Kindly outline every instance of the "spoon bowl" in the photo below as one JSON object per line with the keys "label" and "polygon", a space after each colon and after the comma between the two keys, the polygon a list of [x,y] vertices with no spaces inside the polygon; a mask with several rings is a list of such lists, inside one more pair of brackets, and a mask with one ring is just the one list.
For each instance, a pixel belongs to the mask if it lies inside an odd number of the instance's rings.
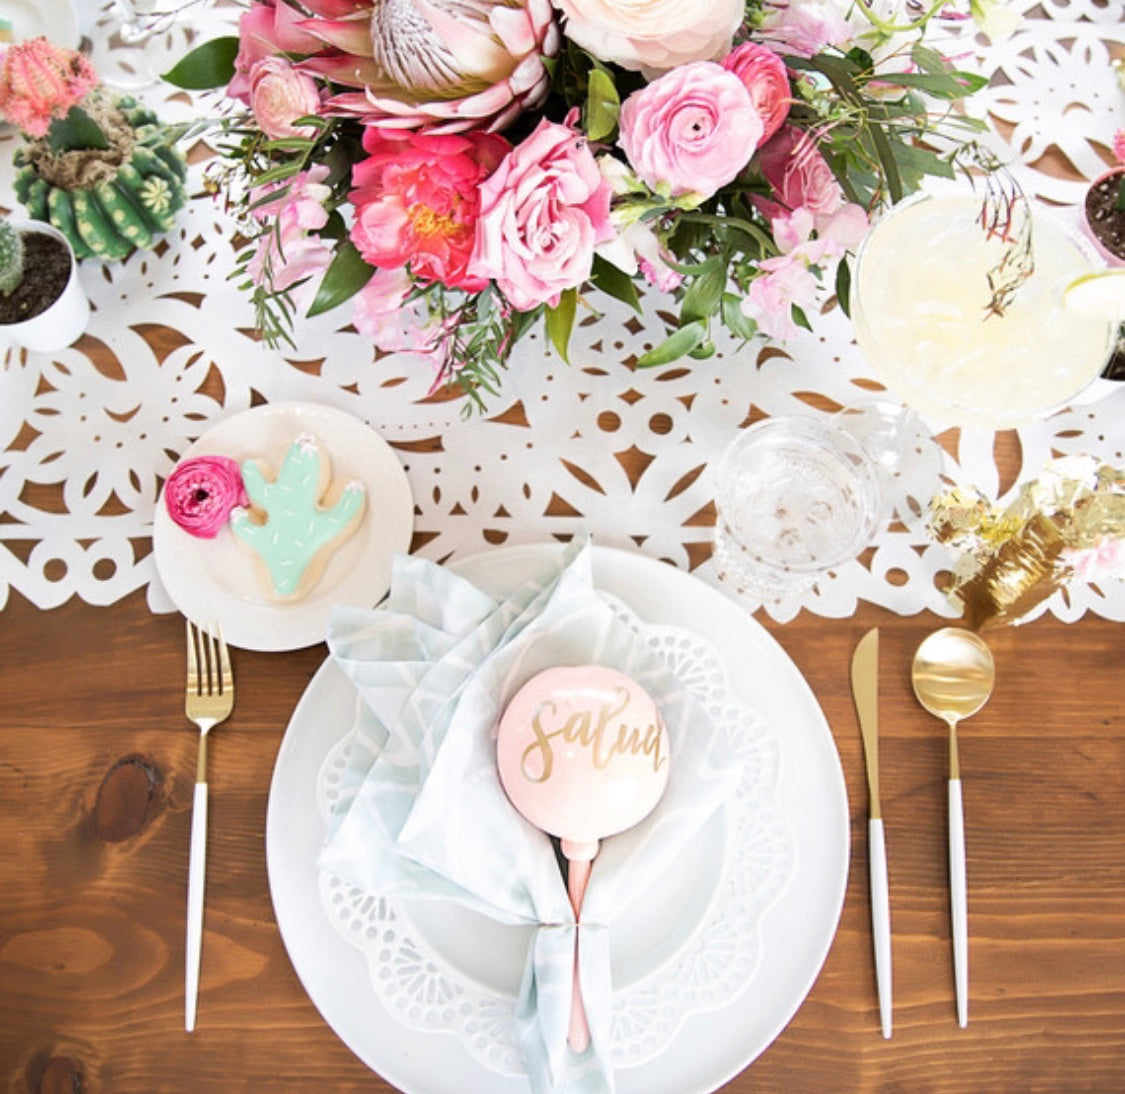
{"label": "spoon bowl", "polygon": [[929,712],[947,722],[953,730],[957,722],[978,712],[991,696],[995,677],[995,669],[992,654],[983,640],[973,632],[962,628],[946,627],[928,636],[916,650],[912,667],[912,684],[919,703]]}

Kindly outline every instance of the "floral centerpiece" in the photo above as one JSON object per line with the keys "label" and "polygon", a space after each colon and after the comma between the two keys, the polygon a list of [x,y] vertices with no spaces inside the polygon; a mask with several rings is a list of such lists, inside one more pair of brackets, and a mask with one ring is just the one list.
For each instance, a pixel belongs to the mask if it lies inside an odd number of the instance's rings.
{"label": "floral centerpiece", "polygon": [[823,283],[846,291],[847,263],[832,271],[865,232],[870,212],[916,188],[926,173],[952,174],[953,136],[981,128],[960,105],[981,84],[927,43],[927,32],[947,17],[998,21],[1004,10],[992,0],[975,0],[962,13],[948,0],[341,0],[252,0],[235,37],[204,43],[170,72],[171,82],[194,89],[224,85],[237,110],[223,119],[223,161],[211,181],[244,215],[249,243],[240,264],[267,337],[286,338],[297,313],[317,314],[350,300],[352,324],[382,350],[415,350],[436,360],[438,382],[454,381],[473,396],[494,390],[515,341],[542,315],[550,341],[564,358],[579,306],[594,307],[601,292],[640,308],[638,286],[651,285],[676,301],[665,336],[639,365],[714,354],[714,330],[723,325],[740,338],[790,336],[803,325]]}

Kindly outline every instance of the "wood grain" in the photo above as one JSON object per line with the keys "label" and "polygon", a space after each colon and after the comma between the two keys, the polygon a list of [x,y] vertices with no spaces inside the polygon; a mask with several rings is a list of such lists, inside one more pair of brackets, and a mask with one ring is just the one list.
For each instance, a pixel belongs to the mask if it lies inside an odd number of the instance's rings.
{"label": "wood grain", "polygon": [[[939,621],[928,617],[902,619],[868,606],[851,619],[832,621],[804,614],[785,626],[765,622],[810,681],[835,733],[851,802],[853,864],[835,944],[810,995],[772,1047],[724,1088],[725,1094],[920,1092],[1108,1092],[1125,1085],[1125,732],[1121,711],[1121,626],[1093,618],[1068,626],[1049,619],[990,634],[1000,674],[991,703],[961,728],[970,887],[971,1022],[960,1031],[954,1019],[946,885],[944,728],[915,704],[908,681],[912,650]],[[151,616],[139,595],[106,609],[71,603],[45,614],[15,599],[0,617],[0,1018],[0,1088],[12,1094],[138,1094],[372,1092],[393,1090],[355,1059],[323,1022],[292,971],[274,919],[265,867],[264,829],[269,781],[286,720],[325,653],[322,647],[286,655],[235,653],[239,702],[211,745],[212,815],[199,1030],[182,1033],[183,921],[196,738],[181,709],[183,638],[179,616]],[[881,762],[894,932],[895,1036],[887,1043],[879,1035],[870,939],[865,842],[866,800],[860,739],[846,680],[855,641],[873,624],[882,627]]]}

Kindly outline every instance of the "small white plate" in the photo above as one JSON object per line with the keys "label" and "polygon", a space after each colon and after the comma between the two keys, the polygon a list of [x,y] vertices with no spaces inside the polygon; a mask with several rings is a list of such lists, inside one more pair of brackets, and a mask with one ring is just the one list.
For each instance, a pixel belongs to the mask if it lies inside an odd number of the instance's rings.
{"label": "small white plate", "polygon": [[12,41],[19,42],[43,35],[58,46],[75,49],[80,45],[80,34],[77,12],[72,0],[0,0],[0,17],[8,21],[12,29]]}
{"label": "small white plate", "polygon": [[212,540],[191,536],[171,521],[161,493],[154,516],[153,543],[157,572],[174,604],[188,618],[202,626],[217,620],[229,646],[260,651],[281,651],[303,648],[324,640],[331,607],[338,603],[372,607],[389,588],[392,557],[409,550],[413,526],[413,501],[405,471],[390,446],[363,421],[333,407],[301,403],[275,403],[240,412],[216,424],[184,453],[181,459],[220,454],[240,462],[254,457],[278,467],[288,446],[302,431],[314,434],[328,452],[332,480],[360,480],[367,487],[367,507],[358,530],[331,555],[318,582],[303,599],[287,604],[271,600],[261,589],[254,559],[226,527]]}

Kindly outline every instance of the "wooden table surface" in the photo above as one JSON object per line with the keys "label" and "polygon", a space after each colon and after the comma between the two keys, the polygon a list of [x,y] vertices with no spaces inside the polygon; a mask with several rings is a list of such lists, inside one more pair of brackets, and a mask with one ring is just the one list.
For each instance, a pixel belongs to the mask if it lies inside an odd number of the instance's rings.
{"label": "wooden table surface", "polygon": [[[851,872],[839,929],[820,978],[788,1027],[752,1065],[723,1089],[729,1094],[828,1092],[1106,1092],[1125,1089],[1125,721],[1121,716],[1122,628],[1094,617],[1069,626],[1048,618],[989,634],[999,675],[992,701],[961,730],[970,894],[971,1022],[961,1031],[954,1017],[946,878],[944,726],[915,705],[907,673],[913,649],[940,621],[866,608],[839,622],[803,614],[787,625],[766,624],[808,678],[831,724],[845,771],[852,815]],[[152,616],[139,594],[110,608],[73,603],[45,613],[15,599],[0,616],[0,1090],[15,1092],[86,1094],[377,1092],[392,1089],[358,1061],[323,1022],[290,965],[270,904],[263,831],[272,769],[288,716],[324,655],[323,646],[285,655],[236,652],[237,705],[210,745],[211,805],[206,922],[198,1030],[182,1031],[184,914],[196,734],[182,712],[183,637],[180,616]],[[889,1042],[879,1035],[867,901],[866,798],[860,740],[848,686],[848,664],[855,642],[872,624],[882,627],[881,766],[894,932],[895,1034]]]}

